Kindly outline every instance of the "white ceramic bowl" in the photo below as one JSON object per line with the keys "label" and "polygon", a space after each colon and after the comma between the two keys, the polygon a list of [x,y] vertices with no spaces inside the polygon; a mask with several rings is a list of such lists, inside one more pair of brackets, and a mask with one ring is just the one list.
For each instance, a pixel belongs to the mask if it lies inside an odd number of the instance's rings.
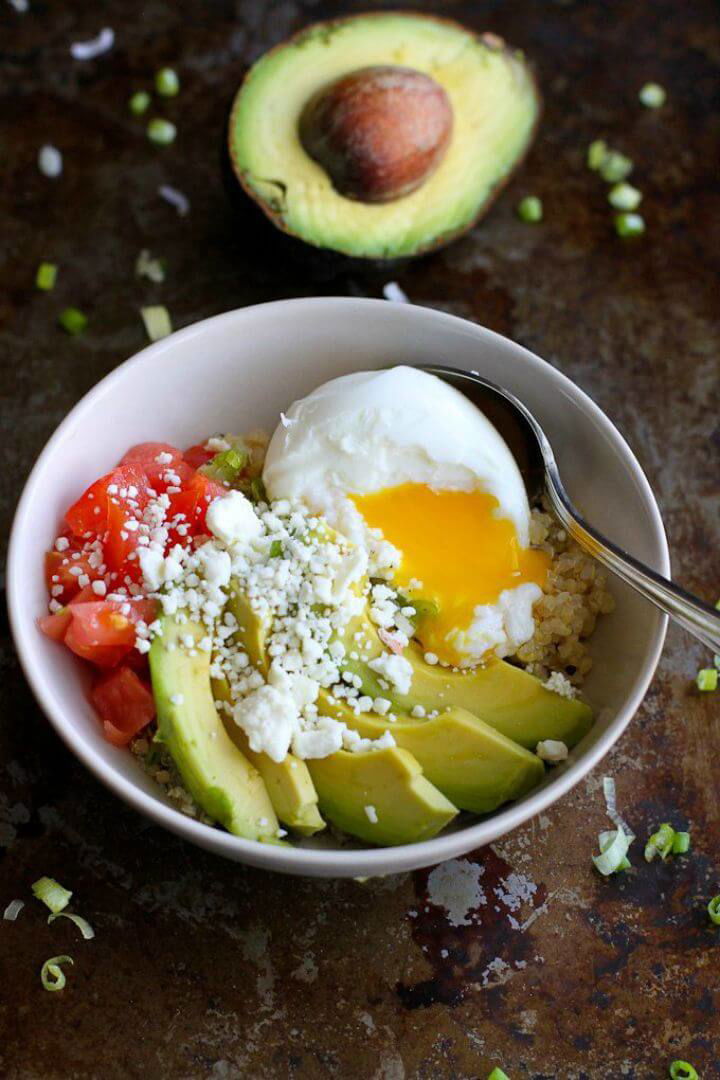
{"label": "white ceramic bowl", "polygon": [[534,411],[551,438],[569,493],[610,537],[661,573],[669,573],[668,549],[658,508],[645,477],[625,441],[592,400],[554,368],[515,343],[475,324],[422,307],[365,299],[319,298],[284,301],[233,311],[191,326],[149,347],[108,375],[65,418],[39,457],[20,500],[12,531],[8,568],[9,609],[15,641],[28,681],[56,730],[87,767],[116,794],[160,825],[207,849],[237,861],[290,873],[325,876],[360,876],[386,874],[436,863],[493,841],[551,805],[601,760],[629,723],[651,680],[664,641],[665,617],[613,580],[616,612],[602,620],[593,641],[594,668],[585,689],[599,716],[592,730],[562,767],[550,771],[542,785],[518,802],[483,820],[475,819],[424,843],[395,848],[275,847],[244,840],[192,820],[174,809],[128,753],[107,744],[86,695],[88,675],[70,653],[40,634],[35,619],[47,609],[42,556],[53,539],[64,510],[90,482],[115,463],[132,443],[158,439],[187,447],[215,431],[275,427],[280,410],[324,381],[345,372],[395,364],[443,363],[475,370],[512,390]]}

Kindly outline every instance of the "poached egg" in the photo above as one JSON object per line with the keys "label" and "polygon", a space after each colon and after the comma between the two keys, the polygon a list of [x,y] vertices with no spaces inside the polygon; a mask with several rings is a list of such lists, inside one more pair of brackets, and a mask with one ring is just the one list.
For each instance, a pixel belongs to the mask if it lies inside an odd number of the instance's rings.
{"label": "poached egg", "polygon": [[482,412],[461,393],[433,375],[411,367],[399,366],[386,370],[355,373],[329,381],[291,407],[272,437],[262,475],[270,499],[298,498],[370,554],[370,573],[389,577],[410,603],[424,601],[416,633],[426,650],[448,664],[465,666],[478,663],[492,651],[498,656],[509,655],[533,634],[532,604],[540,597],[549,562],[547,555],[529,547],[530,508],[520,471],[503,438]]}

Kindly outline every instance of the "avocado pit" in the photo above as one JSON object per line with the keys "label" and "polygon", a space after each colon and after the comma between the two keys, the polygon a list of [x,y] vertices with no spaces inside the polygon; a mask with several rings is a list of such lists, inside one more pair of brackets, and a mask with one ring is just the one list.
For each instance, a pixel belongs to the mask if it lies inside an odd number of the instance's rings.
{"label": "avocado pit", "polygon": [[345,197],[368,203],[385,203],[406,195],[417,189],[439,165],[449,143],[453,124],[452,106],[444,89],[431,77],[414,69],[393,65],[375,65],[356,70],[323,88],[308,101],[300,115],[299,134],[303,148],[327,173],[337,191]]}

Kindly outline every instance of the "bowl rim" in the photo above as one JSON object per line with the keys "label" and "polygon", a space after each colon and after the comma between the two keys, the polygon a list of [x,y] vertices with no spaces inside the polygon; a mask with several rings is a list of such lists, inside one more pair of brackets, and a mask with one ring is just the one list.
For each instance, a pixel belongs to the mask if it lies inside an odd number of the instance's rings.
{"label": "bowl rim", "polygon": [[[23,672],[40,706],[63,741],[95,777],[132,808],[173,833],[215,853],[259,868],[300,875],[346,877],[385,875],[430,865],[456,857],[496,840],[543,811],[564,796],[598,764],[624,732],[643,699],[657,667],[666,635],[667,616],[659,616],[646,653],[640,662],[634,688],[604,733],[552,782],[498,812],[448,834],[414,844],[386,848],[328,849],[268,845],[239,837],[197,821],[129,782],[109,766],[91,745],[78,738],[55,695],[53,683],[30,663],[34,647],[29,632],[37,633],[36,619],[28,620],[23,610],[20,567],[20,544],[31,520],[31,506],[41,487],[44,467],[66,434],[105,393],[124,378],[128,368],[149,364],[181,343],[224,324],[248,318],[263,310],[268,317],[296,308],[331,307],[340,315],[343,308],[388,307],[385,299],[328,296],[277,300],[231,310],[194,323],[132,355],[96,383],[65,416],[40,452],[21,492],[11,527],[7,563],[7,604],[11,631]],[[554,366],[553,375],[582,405],[609,440],[620,452],[635,481],[648,512],[651,530],[659,552],[658,571],[670,575],[670,556],[664,527],[653,491],[633,451],[613,423],[587,393]],[[469,320],[419,305],[391,305],[420,313],[425,319],[459,327],[481,339],[517,349],[532,368],[541,369],[548,363],[515,341]]]}

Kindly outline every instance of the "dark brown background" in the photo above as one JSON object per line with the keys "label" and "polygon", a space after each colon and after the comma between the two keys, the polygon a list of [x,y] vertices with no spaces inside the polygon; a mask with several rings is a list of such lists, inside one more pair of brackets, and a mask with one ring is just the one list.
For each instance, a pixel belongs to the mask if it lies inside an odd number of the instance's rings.
{"label": "dark brown background", "polygon": [[[278,878],[216,860],[147,824],[100,787],[59,743],[31,699],[5,631],[0,732],[0,906],[47,872],[70,886],[98,936],[85,944],[68,922],[47,927],[40,906],[29,904],[16,924],[0,923],[0,1074],[10,1077],[237,1077],[484,1078],[495,1063],[517,1078],[664,1077],[673,1057],[692,1060],[703,1077],[720,1077],[720,933],[708,924],[703,905],[720,887],[718,784],[718,697],[692,691],[693,673],[709,660],[700,647],[672,629],[658,675],[639,715],[602,769],[617,777],[620,805],[641,837],[664,819],[693,829],[692,856],[649,868],[635,852],[636,868],[622,879],[601,881],[588,861],[604,818],[599,771],[549,813],[472,858],[485,866],[485,883],[515,870],[537,884],[534,902],[519,912],[526,929],[513,929],[501,903],[468,928],[452,928],[442,910],[422,908],[425,874],[359,884]],[[677,579],[711,601],[720,594],[718,543],[718,280],[720,201],[717,185],[720,30],[713,0],[525,0],[417,4],[503,35],[535,59],[546,101],[544,122],[528,163],[483,224],[454,247],[402,271],[398,279],[414,301],[477,320],[527,345],[577,380],[620,426],[648,472],[667,523]],[[295,263],[245,214],[234,218],[222,188],[217,158],[226,107],[248,61],[311,19],[383,5],[304,2],[31,2],[29,15],[0,7],[2,274],[0,341],[3,368],[2,515],[6,525],[32,460],[63,415],[98,379],[145,343],[137,308],[147,302],[166,303],[177,327],[229,308],[280,297],[326,293],[377,295],[385,278],[356,273],[330,280],[325,269]],[[612,232],[603,184],[583,166],[586,145],[602,134],[635,159],[648,231],[640,242],[622,242]],[[162,62],[178,67],[183,92],[162,110],[179,125],[172,148],[153,148],[124,104]],[[44,958],[66,950],[76,958],[64,994],[45,994],[37,976]],[[72,62],[67,47],[108,25],[117,31],[113,52],[91,63]],[[160,287],[134,278],[133,264],[141,246],[168,259],[168,280]],[[92,323],[83,338],[69,339],[54,325],[57,311],[70,303],[87,310]],[[36,150],[49,140],[65,152],[65,174],[53,182],[36,171]],[[516,200],[530,191],[544,198],[546,218],[541,227],[524,226],[513,215]],[[159,183],[172,183],[190,195],[193,211],[183,220],[155,195]],[[668,87],[668,105],[658,113],[638,106],[637,89],[650,78]],[[58,286],[50,295],[33,291],[34,268],[44,258],[61,264]]]}

